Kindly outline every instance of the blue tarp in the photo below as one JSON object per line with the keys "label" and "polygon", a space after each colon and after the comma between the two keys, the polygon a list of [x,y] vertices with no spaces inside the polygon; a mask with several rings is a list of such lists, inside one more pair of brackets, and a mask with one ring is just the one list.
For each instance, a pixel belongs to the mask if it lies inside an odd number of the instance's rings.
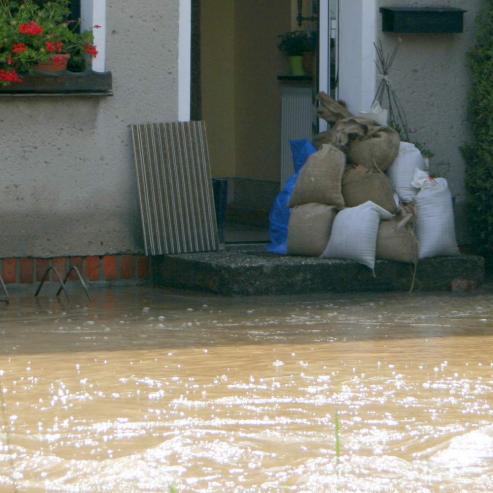
{"label": "blue tarp", "polygon": [[311,155],[317,151],[314,145],[307,139],[289,141],[293,158],[295,173],[288,180],[284,188],[277,197],[271,210],[269,218],[270,222],[269,232],[271,243],[267,248],[269,252],[280,255],[287,255],[288,226],[290,215],[290,210],[288,206],[291,196],[294,191],[300,173],[303,166]]}

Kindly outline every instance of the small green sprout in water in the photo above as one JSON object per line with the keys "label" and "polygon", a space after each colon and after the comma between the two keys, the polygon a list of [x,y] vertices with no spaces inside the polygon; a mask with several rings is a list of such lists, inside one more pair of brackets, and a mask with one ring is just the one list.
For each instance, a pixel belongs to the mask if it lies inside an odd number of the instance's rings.
{"label": "small green sprout in water", "polygon": [[335,450],[337,459],[339,459],[341,455],[341,448],[342,450],[341,441],[341,426],[339,416],[337,412],[338,411],[336,411],[334,419],[335,423]]}

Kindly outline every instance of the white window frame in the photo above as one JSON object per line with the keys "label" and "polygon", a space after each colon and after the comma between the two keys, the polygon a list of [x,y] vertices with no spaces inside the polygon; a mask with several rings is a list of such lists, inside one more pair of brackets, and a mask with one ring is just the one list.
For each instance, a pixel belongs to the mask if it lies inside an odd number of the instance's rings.
{"label": "white window frame", "polygon": [[178,121],[189,121],[191,117],[191,69],[192,47],[191,39],[192,37],[192,9],[191,0],[179,0],[179,28],[178,51]]}
{"label": "white window frame", "polygon": [[[98,51],[98,55],[92,60],[92,70],[96,72],[106,72],[106,35],[107,29],[106,4],[106,0],[81,0],[81,31],[93,31],[94,43]],[[101,26],[95,29],[94,26]]]}

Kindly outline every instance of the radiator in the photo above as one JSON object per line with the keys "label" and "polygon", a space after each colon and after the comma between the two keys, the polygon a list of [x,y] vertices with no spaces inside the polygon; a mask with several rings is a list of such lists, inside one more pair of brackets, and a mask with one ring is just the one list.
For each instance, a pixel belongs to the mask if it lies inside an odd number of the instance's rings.
{"label": "radiator", "polygon": [[216,217],[214,207],[209,158],[204,122],[188,122],[186,123],[171,123],[132,125],[131,128],[143,231],[145,251],[147,255],[156,255],[211,251],[218,250],[218,239]]}
{"label": "radiator", "polygon": [[281,136],[281,161],[280,180],[282,189],[294,170],[289,141],[306,138],[311,139],[312,135],[312,126],[314,114],[314,107],[312,101],[312,86],[307,86],[299,87],[283,84],[281,88],[282,109]]}

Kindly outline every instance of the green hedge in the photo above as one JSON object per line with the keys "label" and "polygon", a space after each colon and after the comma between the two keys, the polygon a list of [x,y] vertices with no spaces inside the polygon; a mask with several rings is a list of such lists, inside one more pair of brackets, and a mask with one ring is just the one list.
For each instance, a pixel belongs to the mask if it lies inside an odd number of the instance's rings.
{"label": "green hedge", "polygon": [[472,81],[472,88],[470,96],[470,115],[472,127],[472,141],[462,148],[466,163],[466,185],[469,195],[469,223],[475,249],[480,253],[489,256],[493,255],[493,0],[485,0],[483,9],[477,21],[477,35],[476,44],[469,54],[469,59]]}

